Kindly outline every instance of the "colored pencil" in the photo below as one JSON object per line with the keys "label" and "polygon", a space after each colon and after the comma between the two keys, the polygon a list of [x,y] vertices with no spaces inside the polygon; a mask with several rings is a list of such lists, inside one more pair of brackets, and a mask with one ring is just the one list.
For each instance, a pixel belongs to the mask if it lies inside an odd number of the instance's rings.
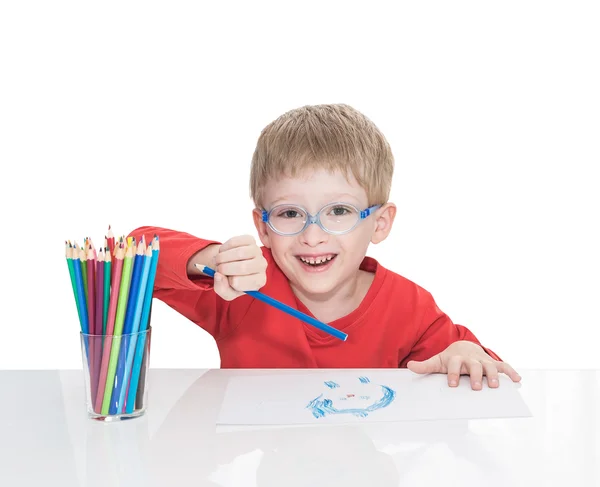
{"label": "colored pencil", "polygon": [[[97,391],[101,366],[102,350],[102,329],[104,302],[104,255],[102,250],[97,254],[96,265],[96,280],[94,288],[96,293],[95,300],[95,314],[93,336],[90,337],[92,350],[91,357],[90,377],[91,385],[91,398],[93,405],[97,396]],[[97,414],[101,411],[96,410]]]}
{"label": "colored pencil", "polygon": [[132,332],[135,302],[137,300],[140,289],[140,285],[143,265],[145,250],[145,242],[143,236],[140,244],[136,249],[135,257],[133,262],[133,266],[130,290],[127,306],[123,334],[128,334]]}
{"label": "colored pencil", "polygon": [[66,248],[66,257],[70,278],[73,292],[76,303],[77,311],[80,323],[80,326],[83,326],[83,321],[81,315],[80,302],[77,290],[76,277],[75,279],[73,260],[73,250],[72,246],[70,242],[65,242]]}
{"label": "colored pencil", "polygon": [[[86,274],[87,284],[87,296],[88,326],[88,333],[92,336],[96,334],[95,323],[95,265],[96,261],[92,247],[90,243],[90,239],[86,239],[86,259],[85,266],[87,270]],[[84,338],[88,340],[89,354],[89,371],[90,389],[93,394],[96,390],[96,387],[98,375],[96,368],[96,347],[94,347],[94,338],[89,336]]]}
{"label": "colored pencil", "polygon": [[110,292],[112,263],[111,252],[109,247],[105,246],[104,278],[103,286],[104,288],[103,297],[103,310],[102,333],[104,335],[106,335],[106,329],[110,296]]}
{"label": "colored pencil", "polygon": [[[142,240],[136,249],[135,257],[132,266],[132,274],[130,288],[128,296],[125,318],[122,334],[124,337],[121,344],[115,376],[115,384],[113,392],[113,402],[118,399],[118,410],[121,412],[126,389],[125,373],[127,354],[132,338],[131,334],[133,326],[133,322],[136,302],[139,294],[145,247],[145,243],[142,237]],[[132,252],[135,247],[131,246]]]}
{"label": "colored pencil", "polygon": [[[116,254],[118,249],[123,243],[123,238],[122,236],[119,240],[118,244],[116,244],[112,255],[113,261],[116,257]],[[114,276],[114,272],[111,278],[111,288],[113,288],[115,287]]]}
{"label": "colored pencil", "polygon": [[[102,414],[108,414],[108,405],[106,410],[103,405],[107,389],[109,390],[108,394],[110,394],[110,388],[108,388],[106,383],[113,336],[118,302],[118,298],[124,260],[125,251],[121,242],[117,247],[113,276],[114,280],[114,284],[111,290],[109,308],[107,317],[106,334],[103,345],[102,361],[100,374],[98,391],[96,399],[96,410],[100,410]],[[108,400],[111,400],[109,395]]]}
{"label": "colored pencil", "polygon": [[[138,330],[147,332],[139,335],[136,345],[131,374],[131,379],[129,385],[129,394],[125,408],[125,412],[129,414],[133,412],[136,402],[141,402],[144,392],[144,386],[145,374],[143,370],[144,363],[147,359],[145,352],[146,346],[146,340],[149,340],[148,335],[148,330],[150,323],[150,311],[152,308],[152,300],[154,289],[154,282],[156,279],[156,270],[158,266],[158,257],[160,253],[160,244],[158,235],[154,235],[152,242],[152,260],[150,263],[150,269],[148,273],[148,280],[144,294],[144,303],[142,307],[142,314]],[[139,395],[140,401],[135,400]]]}
{"label": "colored pencil", "polygon": [[[88,290],[87,267],[87,260],[85,248],[85,244],[81,247],[79,251],[79,257],[81,268],[81,272],[83,280],[84,287],[86,300],[86,306],[87,308],[88,296]],[[87,237],[86,240],[87,242]]]}
{"label": "colored pencil", "polygon": [[[147,291],[147,284],[152,258],[152,246],[150,245],[146,250],[143,257],[143,261],[141,265],[142,269],[138,290],[134,305],[134,309],[130,333],[130,337],[128,346],[123,377],[121,382],[122,386],[120,393],[119,404],[123,412],[125,412],[126,399],[133,363],[138,335],[137,335],[139,328],[144,300],[144,296]],[[143,239],[140,247],[145,245]]]}
{"label": "colored pencil", "polygon": [[[343,341],[347,340],[347,334],[293,308],[277,300],[258,291],[246,291],[245,293],[290,315],[299,319],[304,322],[313,326]],[[215,271],[209,267],[199,264],[194,265],[202,272],[209,276],[214,278]]]}
{"label": "colored pencil", "polygon": [[86,276],[88,284],[87,289],[87,302],[89,326],[89,334],[96,334],[95,321],[95,299],[96,295],[95,290],[95,273],[96,261],[91,244],[88,243],[87,257],[86,262],[87,271]]}
{"label": "colored pencil", "polygon": [[73,265],[76,284],[80,305],[82,326],[81,324],[82,333],[87,334],[89,331],[89,323],[87,313],[87,301],[85,293],[84,282],[82,271],[81,259],[82,251],[78,249],[77,243],[75,243],[73,250]]}
{"label": "colored pencil", "polygon": [[125,254],[119,293],[112,343],[110,353],[108,370],[102,407],[102,414],[116,414],[116,405],[115,403],[118,398],[112,398],[117,362],[119,355],[121,339],[128,297],[133,256],[131,247],[128,247]]}
{"label": "colored pencil", "polygon": [[136,398],[138,394],[143,395],[143,381],[146,376],[142,377],[142,382],[140,385],[140,374],[142,373],[143,361],[145,357],[144,351],[147,338],[150,319],[150,313],[159,254],[160,250],[159,237],[155,235],[151,245],[152,249],[152,257],[143,301],[142,312],[138,329],[139,332],[146,332],[139,335],[136,346],[130,381],[126,403],[126,413],[132,413],[136,402]]}
{"label": "colored pencil", "polygon": [[108,246],[109,250],[110,248],[110,253],[113,254],[115,246],[115,238],[110,223],[108,229],[108,230],[106,238]]}

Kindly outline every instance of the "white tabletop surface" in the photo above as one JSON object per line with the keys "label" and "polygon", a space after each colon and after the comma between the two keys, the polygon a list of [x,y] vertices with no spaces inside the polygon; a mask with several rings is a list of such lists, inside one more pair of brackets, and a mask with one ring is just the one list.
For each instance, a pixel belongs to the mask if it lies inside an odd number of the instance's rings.
{"label": "white tabletop surface", "polygon": [[[0,486],[103,486],[221,486],[266,487],[315,486],[376,487],[399,486],[537,486],[600,487],[600,371],[520,370],[523,379],[519,391],[533,415],[527,418],[379,423],[365,425],[265,428],[239,432],[222,432],[215,422],[229,376],[258,373],[254,371],[150,369],[148,409],[143,417],[107,425],[86,418],[82,371],[0,371]],[[269,370],[262,373],[295,373],[299,372]]]}

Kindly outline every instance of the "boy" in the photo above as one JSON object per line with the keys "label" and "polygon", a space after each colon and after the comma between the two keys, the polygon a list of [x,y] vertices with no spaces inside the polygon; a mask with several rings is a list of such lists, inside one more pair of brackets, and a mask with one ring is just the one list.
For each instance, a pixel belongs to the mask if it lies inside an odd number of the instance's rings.
{"label": "boy", "polygon": [[[348,105],[318,105],[299,108],[286,113],[262,130],[252,161],[250,184],[254,204],[253,219],[263,246],[259,248],[252,236],[233,237],[222,245],[181,232],[146,226],[131,232],[134,237],[160,235],[161,251],[155,284],[155,296],[209,332],[217,341],[222,367],[267,368],[321,367],[346,368],[406,367],[416,373],[447,373],[449,386],[457,386],[460,374],[469,374],[472,388],[480,391],[484,374],[490,387],[498,387],[498,372],[505,373],[514,381],[520,381],[519,375],[491,351],[482,347],[469,329],[454,323],[438,308],[428,291],[387,269],[366,254],[369,244],[382,242],[390,233],[396,212],[395,204],[388,202],[394,163],[392,153],[384,136],[368,118]],[[349,334],[345,343],[243,293],[259,289],[266,294]],[[202,274],[194,264],[206,265],[216,270],[214,280]]]}

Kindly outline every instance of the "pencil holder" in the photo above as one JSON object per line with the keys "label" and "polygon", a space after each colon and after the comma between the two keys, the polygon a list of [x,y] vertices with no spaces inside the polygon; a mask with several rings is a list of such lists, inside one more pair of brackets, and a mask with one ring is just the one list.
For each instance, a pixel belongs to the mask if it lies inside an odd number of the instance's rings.
{"label": "pencil holder", "polygon": [[116,335],[95,335],[80,333],[87,411],[91,419],[102,421],[116,421],[138,417],[145,413],[147,405],[147,372],[149,367],[151,327],[135,333]]}

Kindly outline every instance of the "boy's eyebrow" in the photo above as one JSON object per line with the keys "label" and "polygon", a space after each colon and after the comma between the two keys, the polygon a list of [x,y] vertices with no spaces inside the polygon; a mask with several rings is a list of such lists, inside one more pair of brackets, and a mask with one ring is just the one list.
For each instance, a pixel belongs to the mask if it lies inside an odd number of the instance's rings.
{"label": "boy's eyebrow", "polygon": [[[327,204],[335,202],[343,202],[344,197],[349,197],[353,199],[358,202],[360,200],[356,196],[349,193],[332,193],[330,194],[326,193],[322,196],[331,196],[331,197]],[[292,201],[300,199],[298,195],[292,194],[290,195],[286,195],[278,198],[272,202],[271,206],[276,206],[279,202],[286,201]]]}

